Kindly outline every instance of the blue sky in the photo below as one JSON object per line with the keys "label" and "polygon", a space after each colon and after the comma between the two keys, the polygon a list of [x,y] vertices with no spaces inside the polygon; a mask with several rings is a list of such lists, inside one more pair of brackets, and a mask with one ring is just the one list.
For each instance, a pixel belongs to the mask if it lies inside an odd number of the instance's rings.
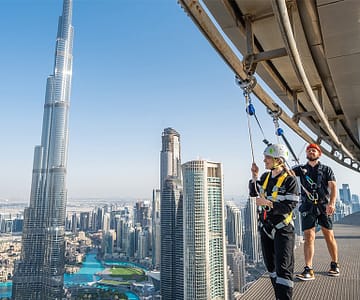
{"label": "blue sky", "polygon": [[[159,155],[161,148],[161,134],[164,128],[173,126],[181,135],[182,162],[200,158],[222,162],[224,166],[225,195],[229,197],[236,196],[246,196],[248,180],[250,176],[251,157],[243,93],[235,83],[233,74],[175,0],[74,0],[73,24],[75,29],[72,91],[70,113],[70,132],[67,186],[69,199],[86,198],[151,198],[152,189],[158,187],[159,175]],[[61,13],[62,0],[2,0],[0,4],[1,51],[0,94],[2,107],[0,111],[1,151],[0,198],[28,201],[30,192],[33,153],[33,149],[40,141],[46,78],[53,72],[54,54],[58,17]],[[338,165],[328,159],[324,159],[335,171],[339,184],[349,183],[352,193],[360,193],[359,174]],[[267,138],[276,143],[273,123],[262,104],[253,96],[253,101]],[[264,146],[259,130],[253,121],[254,142],[256,161],[263,171],[262,153]],[[281,123],[296,153],[300,153],[305,143]],[[301,158],[304,163],[304,152]]]}

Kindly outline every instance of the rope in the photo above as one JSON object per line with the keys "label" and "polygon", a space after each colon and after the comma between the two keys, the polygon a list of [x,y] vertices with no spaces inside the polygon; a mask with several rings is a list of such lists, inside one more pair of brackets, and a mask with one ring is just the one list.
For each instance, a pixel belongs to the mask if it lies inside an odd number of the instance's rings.
{"label": "rope", "polygon": [[[243,80],[237,76],[235,77],[236,81],[237,84],[243,89],[243,93],[246,101],[246,111],[248,115],[248,123],[250,142],[252,143],[252,137],[250,128],[251,126],[249,115],[254,116],[263,137],[263,141],[267,146],[269,143],[267,139],[266,139],[264,131],[256,114],[254,106],[252,104],[250,95],[257,82],[255,77],[251,75],[250,75],[244,80]],[[252,145],[251,143],[252,149],[252,154],[253,152],[253,143]]]}
{"label": "rope", "polygon": [[[250,113],[247,113],[248,129],[250,145],[251,147],[252,163],[255,163],[254,152],[254,148],[252,136],[251,127],[250,117]],[[245,92],[244,93],[246,104],[247,108],[249,104],[249,99],[250,99],[249,95]]]}

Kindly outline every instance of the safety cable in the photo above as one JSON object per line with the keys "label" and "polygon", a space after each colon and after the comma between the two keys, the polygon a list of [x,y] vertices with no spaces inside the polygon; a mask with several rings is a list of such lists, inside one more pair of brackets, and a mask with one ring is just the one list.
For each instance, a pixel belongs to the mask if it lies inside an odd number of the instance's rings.
{"label": "safety cable", "polygon": [[[248,113],[247,112],[248,129],[250,145],[251,149],[252,163],[255,163],[254,152],[254,148],[252,136],[250,120],[250,114]],[[246,96],[244,91],[244,94],[246,102],[247,108],[248,106],[249,98],[247,94]]]}
{"label": "safety cable", "polygon": [[[248,124],[250,140],[252,141],[251,130],[251,124],[249,115],[250,116],[254,116],[263,137],[263,141],[267,146],[269,143],[267,139],[266,139],[264,131],[256,114],[255,108],[252,103],[251,98],[251,93],[257,82],[255,77],[252,75],[248,75],[248,77],[244,80],[243,80],[237,76],[235,76],[236,83],[243,89],[243,94],[245,98],[246,105],[246,109],[248,120]],[[253,144],[251,144],[252,148],[252,153],[253,151]],[[254,162],[254,157],[253,160]]]}

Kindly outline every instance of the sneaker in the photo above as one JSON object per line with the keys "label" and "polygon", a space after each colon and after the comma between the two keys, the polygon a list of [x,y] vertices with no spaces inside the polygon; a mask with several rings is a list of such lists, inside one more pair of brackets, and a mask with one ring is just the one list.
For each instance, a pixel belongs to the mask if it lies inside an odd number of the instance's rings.
{"label": "sneaker", "polygon": [[340,275],[339,266],[339,264],[335,262],[331,262],[330,266],[330,270],[328,272],[328,276],[331,276],[336,277]]}
{"label": "sneaker", "polygon": [[315,278],[314,274],[314,270],[313,269],[308,267],[307,265],[305,268],[304,266],[304,270],[301,274],[297,274],[296,277],[297,278],[301,280],[306,281],[314,280]]}

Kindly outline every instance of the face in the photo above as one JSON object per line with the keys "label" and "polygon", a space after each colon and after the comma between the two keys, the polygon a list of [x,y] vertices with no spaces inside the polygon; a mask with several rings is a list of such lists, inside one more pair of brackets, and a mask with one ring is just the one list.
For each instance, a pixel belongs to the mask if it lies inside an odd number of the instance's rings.
{"label": "face", "polygon": [[317,149],[313,148],[308,148],[310,149],[306,150],[307,159],[310,161],[315,161],[320,158],[320,153]]}
{"label": "face", "polygon": [[269,170],[273,168],[275,161],[275,159],[273,157],[266,155],[264,157],[265,168]]}

